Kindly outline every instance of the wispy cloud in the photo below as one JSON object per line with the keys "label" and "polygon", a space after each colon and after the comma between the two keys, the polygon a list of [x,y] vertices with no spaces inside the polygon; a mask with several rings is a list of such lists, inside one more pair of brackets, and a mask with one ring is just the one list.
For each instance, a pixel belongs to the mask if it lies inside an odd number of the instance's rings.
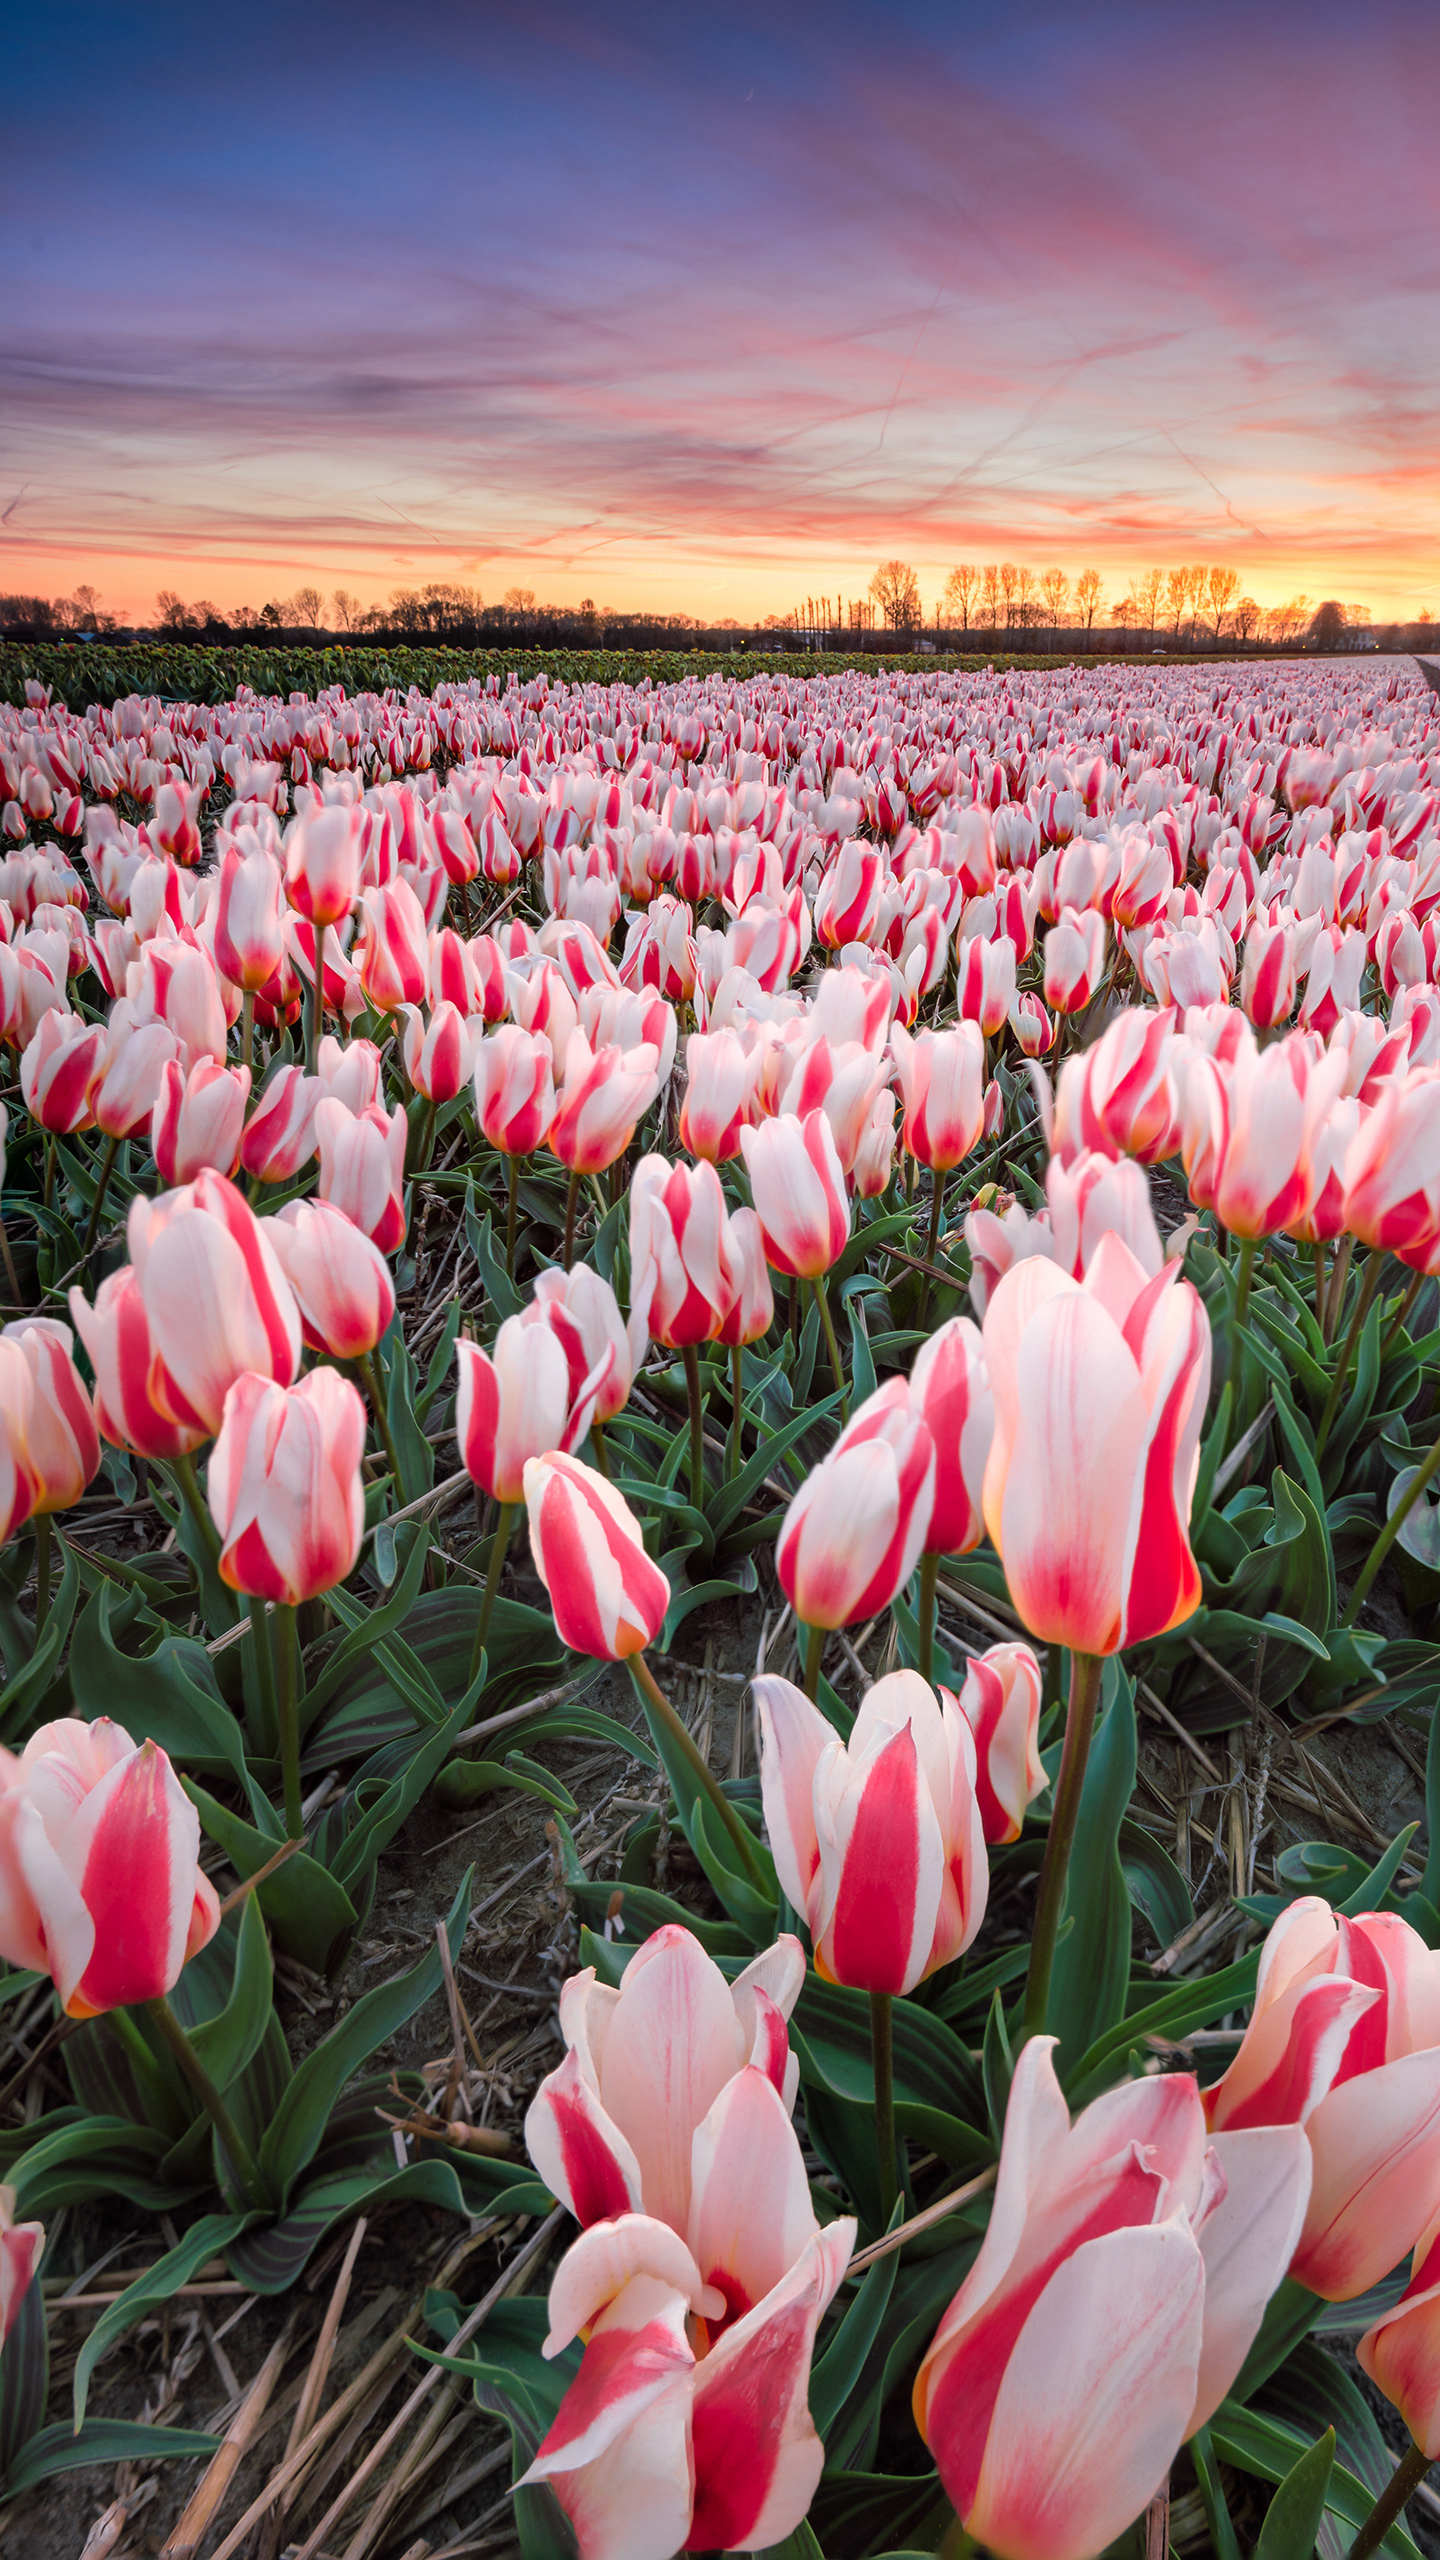
{"label": "wispy cloud", "polygon": [[6,584],[93,578],[136,608],[168,580],[255,598],[302,571],[378,594],[407,574],[542,578],[549,593],[765,611],[808,587],[862,584],[876,555],[904,549],[933,585],[965,551],[1096,563],[1118,578],[1152,554],[1226,556],[1264,593],[1302,581],[1411,604],[1440,583],[1440,488],[1429,458],[1440,328],[1440,203],[1429,118],[1440,36],[1429,8],[1378,5],[1359,23],[1323,9],[1159,14],[1130,6],[990,17],[913,0],[688,21],[685,44],[657,41],[654,11],[509,8],[252,10],[243,47],[165,2],[142,22],[59,0],[45,32],[21,39],[7,180],[11,237],[0,342]]}

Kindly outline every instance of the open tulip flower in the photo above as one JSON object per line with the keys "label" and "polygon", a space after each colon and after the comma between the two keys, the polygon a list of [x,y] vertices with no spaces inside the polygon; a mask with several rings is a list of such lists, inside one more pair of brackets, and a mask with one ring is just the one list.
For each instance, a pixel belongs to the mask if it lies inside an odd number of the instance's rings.
{"label": "open tulip flower", "polygon": [[567,1453],[581,1444],[591,1428],[597,1397],[608,1376],[614,1353],[607,1345],[595,1369],[574,1385],[566,1340],[558,1326],[516,1314],[499,1327],[491,1355],[462,1338],[454,1346],[459,1380],[456,1425],[462,1460],[474,1483],[504,1505],[517,1504],[523,1497],[526,1464],[548,1452]]}
{"label": "open tulip flower", "polygon": [[172,1988],[190,1957],[209,1942],[219,1924],[218,1897],[198,1866],[199,1821],[164,1752],[152,1741],[137,1745],[120,1725],[102,1717],[89,1725],[71,1717],[39,1727],[18,1758],[0,1752],[0,1958],[51,1976],[67,2015],[80,2019],[160,1997]]}
{"label": "open tulip flower", "polygon": [[1289,2261],[1305,2213],[1311,2166],[1297,2126],[1207,2136],[1196,2080],[1183,2073],[1131,2082],[1093,2101],[1072,2124],[1054,2072],[1052,2039],[1038,2036],[1025,2045],[1015,2069],[988,2232],[921,2365],[914,2392],[915,2417],[965,2529],[999,2560],[1094,2560],[1161,2489],[1180,2445],[1212,2416],[1236,2376]]}
{"label": "open tulip flower", "polygon": [[1204,2096],[1208,2120],[1218,2131],[1279,2124],[1302,2125],[1314,2158],[1314,2188],[1291,2272],[1298,2280],[1328,2300],[1352,2300],[1386,2276],[1412,2246],[1432,2213],[1440,2167],[1440,1957],[1398,1914],[1378,1913],[1346,1918],[1316,1896],[1298,1899],[1274,1922],[1262,1952],[1252,2019],[1230,2068]]}
{"label": "open tulip flower", "polygon": [[715,2101],[739,2072],[754,2067],[770,2081],[788,2113],[797,2096],[798,2066],[790,2051],[786,2023],[805,1982],[805,1961],[798,1939],[785,1934],[729,1982],[689,1930],[671,1923],[654,1932],[630,1959],[618,1989],[600,1982],[592,1967],[568,1978],[560,1993],[559,2026],[567,2048],[565,2060],[543,2080],[525,2120],[526,2147],[547,2184],[584,2226],[633,2211],[657,2218],[683,2238],[691,2229],[696,2138]]}
{"label": "open tulip flower", "polygon": [[670,2560],[678,2550],[754,2551],[785,2538],[801,2524],[819,2483],[825,2452],[806,2405],[817,2326],[844,2276],[856,2235],[852,2218],[817,2224],[799,2143],[782,2099],[764,2069],[749,2065],[723,2083],[692,2138],[689,2208],[682,2236],[669,2221],[634,2212],[594,2223],[571,2247],[552,2282],[546,2355],[557,2354],[582,2332],[588,2341],[579,2371],[524,2480],[548,2483],[573,2527],[581,2560]]}
{"label": "open tulip flower", "polygon": [[984,1917],[989,1873],[978,1797],[975,1736],[953,1696],[935,1693],[914,1671],[899,1671],[867,1689],[847,1743],[806,1695],[786,1679],[764,1675],[752,1684],[760,1738],[762,1792],[767,1830],[782,1887],[811,1930],[817,1968],[826,1978],[870,1992],[903,1994],[970,1946]]}
{"label": "open tulip flower", "polygon": [[1187,1533],[1210,1370],[1210,1330],[1202,1300],[1173,1263],[1151,1280],[1118,1235],[1103,1238],[1081,1283],[1040,1257],[1018,1263],[998,1282],[986,1305],[983,1334],[996,1423],[984,1480],[983,1509],[1018,1614],[1034,1635],[1096,1657],[1160,1635],[1192,1614],[1200,1600],[1200,1578]]}

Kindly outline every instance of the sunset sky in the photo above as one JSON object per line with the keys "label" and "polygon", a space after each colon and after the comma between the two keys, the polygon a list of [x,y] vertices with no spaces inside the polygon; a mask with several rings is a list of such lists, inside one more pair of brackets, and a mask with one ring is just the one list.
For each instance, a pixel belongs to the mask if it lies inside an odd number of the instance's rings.
{"label": "sunset sky", "polygon": [[313,584],[374,600],[437,577],[564,602],[762,617],[810,593],[860,595],[881,556],[913,559],[928,609],[957,559],[1101,568],[1112,595],[1152,561],[1227,560],[1262,603],[1305,590],[1404,615],[1440,605],[1440,9],[1427,5],[1091,6],[537,7],[86,6],[55,0],[12,21],[3,172],[7,248],[0,304],[0,589],[60,595],[87,579],[113,609],[144,618],[162,585],[230,607]]}

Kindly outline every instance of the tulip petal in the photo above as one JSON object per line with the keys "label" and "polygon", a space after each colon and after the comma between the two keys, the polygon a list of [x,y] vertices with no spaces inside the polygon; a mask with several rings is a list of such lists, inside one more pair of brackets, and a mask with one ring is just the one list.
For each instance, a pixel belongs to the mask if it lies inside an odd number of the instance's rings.
{"label": "tulip petal", "polygon": [[[985,1515],[1000,1551],[1014,1605],[1027,1626],[1041,1638],[1095,1654],[1113,1653],[1121,1640],[1134,1533],[1133,1524],[1149,1434],[1138,1369],[1115,1322],[1094,1300],[1073,1284],[1038,1307],[1023,1331],[1015,1357],[1016,1433],[1003,1476],[993,1483],[995,1447],[986,1478]],[[1009,1275],[992,1300],[992,1314],[1005,1288],[1051,1266],[1028,1262]],[[1112,1498],[1096,1501],[1096,1486],[1113,1488]]]}
{"label": "tulip petal", "polygon": [[808,2410],[809,2373],[816,2329],[842,2278],[854,2245],[855,2223],[847,2218],[820,2232],[788,2274],[754,2310],[725,2334],[696,2372],[693,2409],[694,2511],[688,2549],[759,2550],[784,2540],[803,2520],[819,2482],[825,2454]]}
{"label": "tulip petal", "polygon": [[579,2055],[573,2051],[542,2083],[525,2117],[524,2136],[529,2155],[546,2184],[584,2227],[640,2208],[642,2197],[640,2169],[630,2144],[609,2117],[583,2069]]}
{"label": "tulip petal", "polygon": [[694,2359],[685,2337],[685,2298],[647,2277],[637,2277],[596,2325],[576,2377],[520,2486],[547,2480],[572,2525],[585,2560],[671,2560],[688,2536],[693,2502],[689,2420]]}
{"label": "tulip petal", "polygon": [[1312,2181],[1310,2146],[1302,2125],[1287,2123],[1216,2136],[1211,2147],[1225,2178],[1225,2193],[1200,2224],[1197,2235],[1205,2267],[1204,2325],[1196,2402],[1186,2429],[1187,2438],[1207,2422],[1230,2389],[1259,2330],[1268,2301],[1286,2274],[1303,2224]]}
{"label": "tulip petal", "polygon": [[1382,2279],[1412,2246],[1433,2211],[1437,2176],[1440,2172],[1440,2047],[1400,2057],[1330,2090],[1307,2120],[1316,2167],[1309,2208],[1291,2273],[1327,2300],[1351,2300]]}
{"label": "tulip petal", "polygon": [[1196,2392],[1205,2287],[1203,2260],[1188,2228],[1177,2222],[1115,2231],[1081,2247],[1059,2266],[1014,2343],[995,2398],[976,2493],[964,2512],[968,2530],[1011,2560],[1090,2560],[1140,2514],[1163,2481],[1183,2438]]}
{"label": "tulip petal", "polygon": [[54,1976],[62,2002],[70,2014],[81,2016],[154,1998],[171,1989],[183,1966],[193,1910],[199,1847],[199,1819],[160,1748],[148,1741],[109,1771],[85,1797],[64,1842],[65,1863],[77,1880],[94,1924],[94,1952],[78,1979],[68,1965]]}
{"label": "tulip petal", "polygon": [[548,2299],[549,2331],[542,2351],[547,2359],[555,2357],[616,2301],[636,2275],[649,2276],[709,2316],[719,2317],[724,2305],[718,2295],[709,2295],[690,2250],[670,2226],[638,2211],[602,2221],[582,2233],[566,2252],[552,2282]]}
{"label": "tulip petal", "polygon": [[802,2150],[782,2097],[762,2070],[748,2066],[728,2082],[694,2134],[688,2243],[704,2281],[722,2294],[730,2317],[743,2317],[773,2289],[816,2234],[816,2222]]}
{"label": "tulip petal", "polygon": [[805,1913],[820,1862],[813,1806],[814,1773],[821,1758],[836,1742],[835,1730],[816,1705],[789,1680],[767,1674],[751,1683],[759,1736],[762,1798],[766,1831],[781,1887],[796,1912]]}
{"label": "tulip petal", "polygon": [[609,2015],[600,2068],[601,2094],[606,2112],[627,2139],[639,2168],[645,2207],[683,2233],[688,2220],[692,2142],[696,2129],[743,2060],[739,2023],[725,1978],[688,1931],[676,1926],[657,1933],[630,1963],[621,1998]]}

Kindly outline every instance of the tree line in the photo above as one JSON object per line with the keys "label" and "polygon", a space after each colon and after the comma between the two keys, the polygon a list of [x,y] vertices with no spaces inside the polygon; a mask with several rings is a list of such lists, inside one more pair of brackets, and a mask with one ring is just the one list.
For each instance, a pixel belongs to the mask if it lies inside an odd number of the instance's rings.
{"label": "tree line", "polygon": [[880,564],[862,597],[809,596],[788,611],[755,622],[607,609],[588,599],[573,607],[548,604],[515,585],[488,604],[476,589],[445,581],[394,591],[386,602],[367,606],[349,590],[301,586],[292,595],[226,609],[163,589],[148,622],[127,626],[87,583],[62,599],[0,594],[0,635],[42,639],[126,633],[214,644],[259,638],[314,645],[351,639],[440,643],[468,647],[513,643],[591,648],[738,650],[793,633],[806,647],[915,647],[926,634],[960,651],[1004,636],[1010,646],[1206,650],[1227,646],[1410,649],[1440,647],[1435,617],[1427,610],[1410,622],[1372,623],[1368,607],[1331,598],[1315,604],[1303,594],[1266,608],[1242,590],[1235,570],[1216,563],[1147,571],[1109,604],[1100,571],[1034,570],[1020,563],[961,564],[950,571],[927,619],[917,571],[894,558]]}

